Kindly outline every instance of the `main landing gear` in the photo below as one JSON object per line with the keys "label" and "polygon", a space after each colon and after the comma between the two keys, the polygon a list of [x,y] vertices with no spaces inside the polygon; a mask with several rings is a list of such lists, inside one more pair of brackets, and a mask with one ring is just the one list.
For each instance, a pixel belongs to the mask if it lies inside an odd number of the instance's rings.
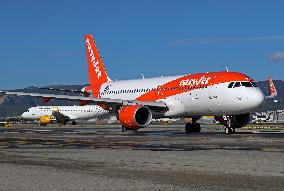
{"label": "main landing gear", "polygon": [[194,132],[198,132],[198,134],[201,130],[200,124],[198,123],[192,124],[194,123],[187,123],[185,127],[185,130],[187,134],[193,133]]}
{"label": "main landing gear", "polygon": [[127,126],[123,125],[122,126],[122,132],[125,132],[129,130],[129,128]]}
{"label": "main landing gear", "polygon": [[133,132],[131,133],[136,133],[138,129],[136,129],[130,128],[124,125],[122,125],[122,132],[131,132],[129,133]]}
{"label": "main landing gear", "polygon": [[200,118],[192,118],[192,123],[187,123],[185,127],[185,130],[187,134],[193,133],[195,132],[199,133],[201,131],[201,127],[199,123],[196,123],[196,121]]}

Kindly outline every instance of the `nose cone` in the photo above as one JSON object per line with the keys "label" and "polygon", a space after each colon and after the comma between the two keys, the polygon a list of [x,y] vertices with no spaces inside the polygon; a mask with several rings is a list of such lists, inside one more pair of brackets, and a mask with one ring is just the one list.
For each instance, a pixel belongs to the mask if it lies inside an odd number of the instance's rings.
{"label": "nose cone", "polygon": [[253,88],[249,95],[248,94],[248,99],[249,103],[248,103],[251,107],[252,109],[256,109],[261,106],[262,106],[262,105],[264,102],[264,95],[262,91],[258,88]]}
{"label": "nose cone", "polygon": [[25,119],[29,116],[28,115],[27,112],[25,112],[20,116]]}

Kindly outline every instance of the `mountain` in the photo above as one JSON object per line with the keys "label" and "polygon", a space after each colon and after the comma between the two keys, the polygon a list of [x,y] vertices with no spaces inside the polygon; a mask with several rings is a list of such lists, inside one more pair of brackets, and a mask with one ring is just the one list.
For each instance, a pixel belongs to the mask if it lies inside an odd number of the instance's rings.
{"label": "mountain", "polygon": [[[29,108],[33,106],[42,105],[78,105],[78,102],[65,101],[57,100],[52,100],[48,103],[43,103],[41,99],[24,96],[7,96],[3,97],[0,97],[0,118],[11,116],[18,116],[20,115]],[[274,80],[275,86],[278,92],[278,96],[274,99],[268,99],[261,108],[258,109],[258,111],[279,110],[284,108],[284,81],[278,80]],[[29,92],[38,93],[43,93],[62,94],[62,92],[53,91],[49,90],[44,90],[37,87],[30,86],[26,88],[14,90],[15,91]],[[80,90],[87,85],[52,85],[44,87],[46,88],[66,89],[71,90]],[[256,84],[261,88],[265,95],[269,95],[269,86],[268,81],[261,81]],[[79,95],[74,93],[64,93],[67,95]],[[278,102],[274,102],[274,100],[278,100]]]}
{"label": "mountain", "polygon": [[[283,110],[284,108],[284,81],[280,80],[273,80],[275,86],[278,94],[276,98],[272,99],[266,99],[265,102],[262,107],[259,108],[258,111],[264,111],[279,110]],[[261,81],[256,84],[261,88],[265,95],[269,95],[270,94],[269,85],[268,81]],[[278,100],[276,103],[275,100]]]}
{"label": "mountain", "polygon": [[[3,96],[5,97],[0,97],[0,118],[7,117],[15,116],[19,116],[30,107],[41,105],[78,105],[78,102],[65,101],[59,100],[51,100],[51,101],[47,103],[43,103],[42,99],[38,98],[34,98],[27,96]],[[47,90],[41,89],[37,87],[36,87],[31,86],[26,88],[13,90],[14,91],[26,92],[35,93],[56,94],[62,94],[62,92]],[[84,87],[86,86],[83,85],[50,85],[50,86],[43,87],[45,88],[67,89],[72,90],[80,90]],[[65,95],[77,95],[79,94],[71,93],[65,93]]]}

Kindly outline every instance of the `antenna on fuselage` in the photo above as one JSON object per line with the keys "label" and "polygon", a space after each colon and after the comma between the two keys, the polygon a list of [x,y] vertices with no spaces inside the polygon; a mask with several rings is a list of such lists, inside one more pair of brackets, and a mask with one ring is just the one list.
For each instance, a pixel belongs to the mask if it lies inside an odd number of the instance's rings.
{"label": "antenna on fuselage", "polygon": [[145,79],[143,72],[142,74],[142,79]]}
{"label": "antenna on fuselage", "polygon": [[226,67],[226,71],[229,72],[227,65]]}

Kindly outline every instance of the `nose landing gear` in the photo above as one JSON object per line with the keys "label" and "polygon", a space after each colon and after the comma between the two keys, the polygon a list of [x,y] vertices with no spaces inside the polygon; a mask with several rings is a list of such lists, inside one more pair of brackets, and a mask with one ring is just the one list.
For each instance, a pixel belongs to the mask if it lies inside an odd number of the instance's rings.
{"label": "nose landing gear", "polygon": [[225,134],[231,134],[235,133],[235,128],[232,123],[232,117],[230,116],[226,116],[226,119],[227,117],[225,128],[226,126],[225,130]]}
{"label": "nose landing gear", "polygon": [[226,127],[225,129],[225,133],[228,134],[234,134],[235,132],[235,128]]}

